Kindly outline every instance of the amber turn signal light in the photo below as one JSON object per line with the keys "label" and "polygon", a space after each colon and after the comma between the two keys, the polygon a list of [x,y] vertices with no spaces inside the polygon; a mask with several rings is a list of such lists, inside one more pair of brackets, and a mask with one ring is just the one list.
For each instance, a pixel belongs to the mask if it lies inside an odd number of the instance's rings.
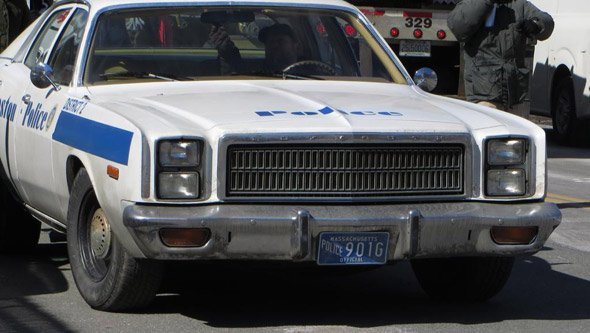
{"label": "amber turn signal light", "polygon": [[538,233],[538,227],[493,227],[491,230],[491,235],[494,242],[500,245],[528,245],[532,243],[536,237]]}
{"label": "amber turn signal light", "polygon": [[159,233],[162,241],[167,247],[201,247],[205,245],[209,240],[211,236],[211,231],[207,228],[186,228],[182,229],[178,228],[169,228],[165,229],[161,229]]}
{"label": "amber turn signal light", "polygon": [[107,168],[107,173],[110,178],[117,180],[119,179],[119,169],[114,166],[110,165],[108,165]]}

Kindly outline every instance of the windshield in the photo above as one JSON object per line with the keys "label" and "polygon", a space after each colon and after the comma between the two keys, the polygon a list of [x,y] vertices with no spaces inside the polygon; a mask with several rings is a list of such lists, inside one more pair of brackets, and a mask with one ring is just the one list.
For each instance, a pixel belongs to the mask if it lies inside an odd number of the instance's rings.
{"label": "windshield", "polygon": [[87,85],[127,83],[148,80],[216,80],[269,78],[278,79],[346,80],[406,83],[405,79],[388,55],[355,16],[341,11],[294,8],[234,7],[230,10],[221,7],[158,8],[121,10],[104,13],[98,18],[84,74],[84,80]]}

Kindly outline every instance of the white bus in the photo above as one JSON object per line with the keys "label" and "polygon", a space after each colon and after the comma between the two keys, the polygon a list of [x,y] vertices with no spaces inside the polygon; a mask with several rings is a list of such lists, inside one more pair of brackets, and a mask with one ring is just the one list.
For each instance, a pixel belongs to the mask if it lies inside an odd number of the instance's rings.
{"label": "white bus", "polygon": [[552,117],[555,131],[564,142],[572,144],[579,144],[590,143],[590,84],[588,80],[590,73],[590,19],[590,0],[530,0],[541,9],[551,14],[555,21],[555,29],[551,38],[546,41],[538,43],[535,50],[534,69],[531,90],[531,112]]}

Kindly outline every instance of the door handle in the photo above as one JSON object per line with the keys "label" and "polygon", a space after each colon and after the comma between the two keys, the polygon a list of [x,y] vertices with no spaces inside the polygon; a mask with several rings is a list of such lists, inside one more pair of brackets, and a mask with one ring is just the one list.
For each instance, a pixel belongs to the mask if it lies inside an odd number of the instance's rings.
{"label": "door handle", "polygon": [[23,102],[28,105],[29,104],[31,103],[31,95],[27,94],[23,96],[22,99]]}

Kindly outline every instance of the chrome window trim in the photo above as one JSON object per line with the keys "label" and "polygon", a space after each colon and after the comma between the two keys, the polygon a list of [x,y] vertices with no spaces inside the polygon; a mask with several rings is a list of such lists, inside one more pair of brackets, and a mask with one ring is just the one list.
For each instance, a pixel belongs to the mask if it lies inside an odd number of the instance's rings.
{"label": "chrome window trim", "polygon": [[114,5],[105,7],[97,11],[92,18],[87,35],[82,50],[79,54],[81,61],[76,79],[79,87],[84,86],[84,73],[85,73],[90,49],[98,19],[106,12],[116,10],[135,9],[175,7],[199,7],[214,6],[219,7],[228,6],[235,7],[239,6],[260,7],[289,7],[309,9],[330,10],[342,11],[350,14],[358,18],[365,26],[372,36],[386,53],[406,80],[407,85],[414,86],[415,84],[412,78],[385,40],[377,31],[366,17],[357,9],[331,4],[302,4],[294,2],[282,3],[251,2],[233,1],[217,1],[215,2],[188,3],[184,2],[157,2],[137,4]]}
{"label": "chrome window trim", "polygon": [[[347,202],[406,202],[453,201],[464,200],[477,197],[479,193],[480,172],[473,172],[474,162],[473,155],[474,143],[470,134],[444,133],[435,134],[413,133],[327,133],[272,133],[270,134],[250,134],[226,135],[220,138],[218,146],[217,187],[217,194],[219,199],[224,202],[328,202],[338,203]],[[248,197],[244,198],[236,197],[228,197],[226,193],[227,189],[226,171],[227,165],[226,157],[229,146],[236,144],[244,145],[253,144],[311,144],[319,144],[439,144],[460,144],[464,146],[464,175],[463,194],[455,195],[422,195],[370,197],[317,197],[307,198],[279,197]]]}

